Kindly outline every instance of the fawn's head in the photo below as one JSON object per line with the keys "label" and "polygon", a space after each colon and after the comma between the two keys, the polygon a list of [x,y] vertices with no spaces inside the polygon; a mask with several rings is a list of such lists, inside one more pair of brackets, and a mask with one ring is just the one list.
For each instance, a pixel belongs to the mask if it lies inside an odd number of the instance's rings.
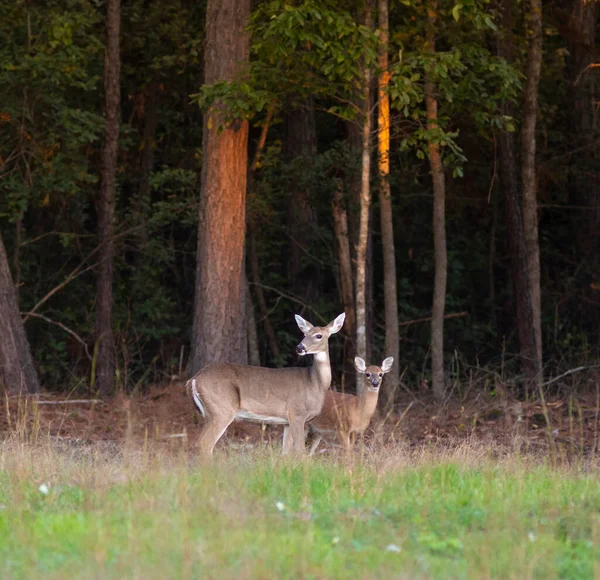
{"label": "fawn's head", "polygon": [[382,384],[384,374],[388,373],[392,368],[394,361],[394,357],[388,357],[382,362],[381,367],[375,366],[374,365],[368,366],[362,358],[357,356],[354,360],[356,370],[361,373],[364,373],[367,385],[367,389],[372,392],[377,392]]}
{"label": "fawn's head", "polygon": [[302,356],[309,354],[316,354],[327,351],[328,347],[328,340],[331,335],[338,332],[342,328],[345,318],[345,313],[342,313],[325,327],[314,326],[299,315],[295,315],[296,321],[300,329],[304,334],[304,339],[297,345],[297,353]]}

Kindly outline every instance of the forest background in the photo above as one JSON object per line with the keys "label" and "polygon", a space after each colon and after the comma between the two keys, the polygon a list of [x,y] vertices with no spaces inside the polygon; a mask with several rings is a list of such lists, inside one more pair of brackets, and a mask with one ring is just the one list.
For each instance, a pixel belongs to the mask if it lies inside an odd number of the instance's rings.
{"label": "forest background", "polygon": [[[474,372],[503,377],[516,397],[529,396],[532,389],[571,369],[596,366],[600,341],[600,216],[598,3],[566,0],[551,3],[471,0],[338,1],[155,1],[1,1],[0,58],[0,380],[9,394],[50,390],[112,395],[116,390],[132,392],[197,370],[212,359],[275,366],[296,364],[294,312],[320,325],[344,310],[348,320],[341,339],[331,341],[335,384],[352,391],[356,385],[351,361],[356,353],[375,363],[392,354],[399,363],[385,384],[388,403],[399,390],[430,392],[441,401]],[[478,387],[492,392],[498,382],[485,380]]]}

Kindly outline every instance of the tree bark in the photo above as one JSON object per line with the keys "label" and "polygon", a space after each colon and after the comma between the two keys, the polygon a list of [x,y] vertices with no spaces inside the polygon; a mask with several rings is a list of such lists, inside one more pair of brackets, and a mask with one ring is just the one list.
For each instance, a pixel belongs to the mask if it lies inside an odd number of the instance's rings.
{"label": "tree bark", "polygon": [[389,96],[387,90],[389,82],[388,59],[388,0],[378,0],[378,16],[380,39],[378,62],[380,73],[378,85],[378,138],[380,189],[379,195],[383,260],[385,328],[385,350],[384,357],[393,356],[395,363],[386,377],[383,388],[383,402],[390,410],[393,404],[393,398],[399,386],[399,328],[395,249],[391,192],[389,180],[390,164],[389,158],[390,148],[390,113]]}
{"label": "tree bark", "polygon": [[10,271],[6,250],[0,233],[0,391],[3,390],[10,395],[39,392],[40,388],[37,375],[31,355],[29,346],[20,313],[15,288]]}
{"label": "tree bark", "polygon": [[[433,203],[433,225],[435,268],[431,332],[432,370],[432,385],[434,396],[438,401],[442,399],[445,393],[444,350],[444,317],[447,274],[447,256],[445,222],[445,179],[439,144],[431,139],[428,143],[428,150],[432,176],[434,196]],[[431,72],[427,70],[425,84],[425,92],[427,116],[427,127],[430,132],[438,128],[437,102],[434,83]],[[431,0],[428,9],[427,43],[426,52],[435,54],[435,28],[437,16],[437,0]]]}
{"label": "tree bark", "polygon": [[112,302],[114,242],[114,208],[119,137],[120,107],[120,0],[107,0],[107,43],[105,57],[104,87],[105,91],[105,133],[102,153],[100,187],[100,198],[98,206],[98,236],[100,247],[100,262],[97,280],[96,311],[96,338],[98,342],[96,372],[96,388],[104,398],[114,392],[114,379],[115,369],[112,324]]}
{"label": "tree bark", "polygon": [[[542,54],[542,0],[529,0],[529,7],[526,17],[528,40],[527,63],[527,78],[524,93],[521,154],[522,158],[522,188],[523,220],[526,244],[531,300],[536,347],[536,365],[541,373],[542,366],[541,290],[540,285],[540,257],[538,231],[537,196],[536,163],[536,128],[538,105],[538,88],[541,70]],[[542,380],[541,374],[537,379]]]}
{"label": "tree bark", "polygon": [[[536,339],[534,327],[526,246],[521,199],[519,188],[514,136],[510,132],[504,131],[499,134],[500,168],[500,181],[503,191],[505,214],[508,236],[508,244],[511,263],[511,275],[515,305],[516,322],[518,334],[521,369],[531,383],[538,375]],[[498,42],[498,54],[510,63],[513,59],[512,52],[513,0],[503,0],[502,34]],[[512,116],[514,112],[508,104],[502,104],[501,109],[502,114]]]}
{"label": "tree bark", "polygon": [[[365,65],[363,75],[363,85],[364,93],[363,97],[362,132],[362,148],[360,210],[360,219],[356,258],[357,263],[356,270],[356,345],[357,355],[367,360],[367,309],[366,302],[367,280],[367,254],[369,234],[369,220],[371,200],[370,181],[370,170],[371,158],[370,145],[371,123],[371,71],[369,66]],[[372,0],[367,0],[365,11],[365,25],[370,28],[372,24]],[[364,381],[357,376],[356,390],[358,395],[362,394]]]}
{"label": "tree bark", "polygon": [[[244,289],[244,256],[247,168],[248,121],[238,121],[218,130],[220,124],[218,104],[204,116],[202,181],[199,209],[199,227],[194,321],[190,370],[193,374],[210,362],[225,361],[246,364],[248,359],[245,308],[246,300]],[[247,63],[249,56],[249,38],[245,29],[250,11],[250,0],[209,0],[207,10],[207,23],[205,53],[205,84],[232,80],[240,71],[240,65]]]}
{"label": "tree bark", "polygon": [[334,223],[334,229],[337,241],[339,276],[341,298],[346,316],[346,326],[349,331],[349,337],[344,342],[344,368],[343,373],[344,381],[342,390],[346,390],[349,374],[354,372],[354,363],[355,349],[353,332],[356,324],[356,316],[354,300],[354,289],[351,254],[349,237],[347,209],[343,199],[342,184],[335,189],[332,204],[332,211]]}

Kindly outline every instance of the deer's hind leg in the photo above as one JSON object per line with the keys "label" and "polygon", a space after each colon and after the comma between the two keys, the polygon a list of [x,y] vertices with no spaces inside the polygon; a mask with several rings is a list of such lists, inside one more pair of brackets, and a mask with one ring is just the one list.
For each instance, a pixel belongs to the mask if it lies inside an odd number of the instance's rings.
{"label": "deer's hind leg", "polygon": [[239,409],[239,398],[233,389],[224,388],[216,389],[208,392],[200,391],[200,396],[205,408],[206,414],[206,421],[203,427],[198,440],[198,448],[199,452],[202,457],[210,457],[216,444],[223,435],[229,426],[234,420]]}

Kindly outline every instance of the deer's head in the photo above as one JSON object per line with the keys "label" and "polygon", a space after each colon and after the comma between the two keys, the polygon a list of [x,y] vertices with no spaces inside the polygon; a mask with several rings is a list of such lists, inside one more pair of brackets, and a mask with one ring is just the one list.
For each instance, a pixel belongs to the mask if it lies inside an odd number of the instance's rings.
{"label": "deer's head", "polygon": [[298,315],[294,315],[300,330],[305,334],[304,339],[297,345],[297,353],[302,356],[309,354],[316,354],[327,351],[328,347],[328,340],[331,335],[338,332],[342,328],[345,318],[345,313],[342,313],[325,327],[315,326]]}
{"label": "deer's head", "polygon": [[362,358],[357,356],[354,360],[356,370],[365,375],[365,380],[367,384],[367,389],[372,392],[377,392],[382,384],[384,374],[388,373],[392,368],[394,361],[394,357],[387,357],[382,363],[380,367],[372,365],[368,367]]}

